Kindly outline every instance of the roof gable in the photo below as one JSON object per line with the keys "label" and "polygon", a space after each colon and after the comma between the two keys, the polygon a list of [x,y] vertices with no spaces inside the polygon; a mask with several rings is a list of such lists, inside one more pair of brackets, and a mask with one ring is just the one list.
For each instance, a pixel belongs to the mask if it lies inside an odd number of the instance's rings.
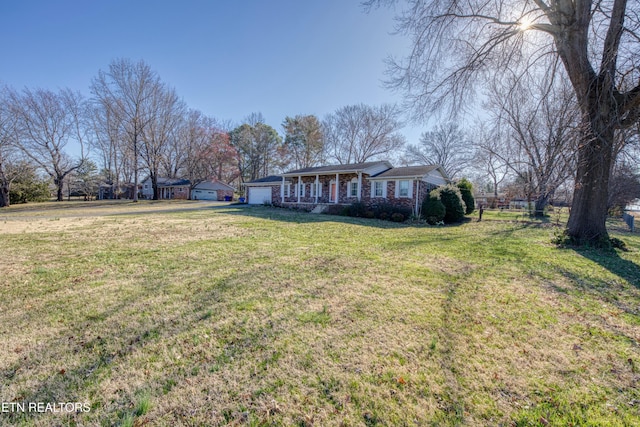
{"label": "roof gable", "polygon": [[375,178],[382,177],[388,178],[391,177],[416,177],[423,176],[438,168],[438,165],[420,165],[422,166],[417,166],[399,167],[390,169],[376,175]]}
{"label": "roof gable", "polygon": [[[190,185],[190,181],[186,179],[182,179],[162,177],[157,177],[157,183],[158,187],[164,187],[181,186]],[[142,184],[152,184],[151,179],[152,178],[148,177],[142,181]]]}
{"label": "roof gable", "polygon": [[236,190],[231,186],[219,181],[212,180],[210,181],[205,181],[201,182],[194,187],[194,189],[209,190],[217,190],[232,191]]}
{"label": "roof gable", "polygon": [[395,179],[399,179],[403,178],[408,179],[419,179],[437,185],[444,185],[450,180],[440,165],[422,165],[418,166],[413,166],[393,168],[385,171],[374,176],[368,179],[374,180]]}

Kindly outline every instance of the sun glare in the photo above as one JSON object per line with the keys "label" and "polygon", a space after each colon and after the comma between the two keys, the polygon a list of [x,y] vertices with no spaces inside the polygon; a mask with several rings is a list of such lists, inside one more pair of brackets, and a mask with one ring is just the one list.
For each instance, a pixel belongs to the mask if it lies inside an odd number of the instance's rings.
{"label": "sun glare", "polygon": [[518,22],[518,30],[523,31],[527,30],[531,27],[533,23],[532,19],[526,16],[521,18]]}

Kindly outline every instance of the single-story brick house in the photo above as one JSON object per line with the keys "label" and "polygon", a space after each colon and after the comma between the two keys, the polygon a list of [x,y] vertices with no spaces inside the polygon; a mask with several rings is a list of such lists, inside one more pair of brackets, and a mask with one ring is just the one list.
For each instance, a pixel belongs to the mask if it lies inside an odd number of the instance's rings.
{"label": "single-story brick house", "polygon": [[229,185],[215,180],[209,180],[198,183],[191,191],[191,200],[212,200],[223,201],[226,197],[229,201],[233,199],[235,189]]}
{"label": "single-story brick house", "polygon": [[249,204],[257,204],[270,203],[277,206],[298,208],[310,211],[319,206],[334,204],[347,204],[362,202],[370,206],[386,203],[412,210],[414,214],[418,214],[425,196],[433,189],[450,181],[443,169],[437,165],[412,166],[395,168],[387,161],[364,162],[366,163],[312,167],[291,171],[280,175],[267,177],[245,183]]}
{"label": "single-story brick house", "polygon": [[[190,181],[185,179],[176,179],[160,177],[157,182],[158,188],[158,199],[181,199],[188,200],[190,192]],[[150,176],[142,182],[142,197],[148,199],[153,199],[153,188]]]}

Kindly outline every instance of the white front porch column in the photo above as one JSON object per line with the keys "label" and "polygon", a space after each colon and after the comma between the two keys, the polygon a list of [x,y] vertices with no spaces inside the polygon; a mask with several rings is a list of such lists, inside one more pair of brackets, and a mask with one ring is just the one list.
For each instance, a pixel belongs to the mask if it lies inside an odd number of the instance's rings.
{"label": "white front porch column", "polygon": [[282,179],[281,192],[281,204],[284,204],[285,200],[285,178],[283,175]]}
{"label": "white front porch column", "polygon": [[299,176],[298,179],[297,196],[297,201],[298,205],[300,203],[301,185],[301,176]]}
{"label": "white front porch column", "polygon": [[319,175],[316,175],[315,184],[315,201],[316,205],[318,203],[319,193]]}
{"label": "white front porch column", "polygon": [[414,194],[415,200],[416,198],[415,206],[415,210],[414,215],[417,216],[419,215],[419,204],[420,184],[420,179],[416,180],[416,193]]}
{"label": "white front porch column", "polygon": [[339,175],[340,174],[336,173],[335,192],[335,199],[334,203],[337,204],[339,199]]}
{"label": "white front porch column", "polygon": [[357,195],[358,201],[361,201],[362,185],[362,172],[358,172],[358,186]]}

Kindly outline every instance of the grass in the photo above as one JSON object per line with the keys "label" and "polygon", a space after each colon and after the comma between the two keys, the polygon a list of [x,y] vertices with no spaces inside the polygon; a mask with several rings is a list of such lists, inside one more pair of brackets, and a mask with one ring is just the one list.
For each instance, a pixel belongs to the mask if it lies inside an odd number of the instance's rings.
{"label": "grass", "polygon": [[0,402],[86,402],[91,411],[66,414],[0,412],[0,425],[317,425],[621,426],[640,425],[640,237],[612,223],[612,236],[625,240],[630,252],[558,249],[549,243],[557,230],[553,220],[546,222],[487,216],[458,226],[434,227],[299,213],[275,209],[206,206],[187,202],[172,204],[57,205],[0,211],[0,232],[4,256],[0,260],[0,336]]}

